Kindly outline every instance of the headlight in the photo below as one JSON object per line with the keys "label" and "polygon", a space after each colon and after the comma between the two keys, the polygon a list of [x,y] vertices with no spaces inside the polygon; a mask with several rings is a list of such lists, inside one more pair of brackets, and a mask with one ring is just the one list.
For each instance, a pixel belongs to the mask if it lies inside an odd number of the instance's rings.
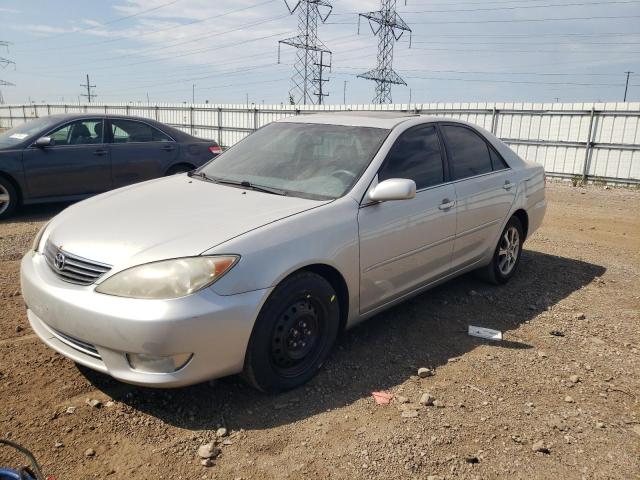
{"label": "headlight", "polygon": [[191,294],[212,284],[233,267],[238,260],[239,256],[202,256],[200,257],[190,257],[156,262],[133,267],[118,273],[107,279],[96,288],[96,292],[117,296],[142,299],[169,299],[181,297]]}
{"label": "headlight", "polygon": [[38,252],[39,246],[45,231],[50,222],[47,222],[39,231],[35,237],[33,242],[32,249],[33,251]]}

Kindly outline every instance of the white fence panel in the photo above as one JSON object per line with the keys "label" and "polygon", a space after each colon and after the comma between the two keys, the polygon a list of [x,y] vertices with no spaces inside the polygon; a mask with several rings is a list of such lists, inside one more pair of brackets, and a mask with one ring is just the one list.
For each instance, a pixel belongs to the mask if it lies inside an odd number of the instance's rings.
{"label": "white fence panel", "polygon": [[154,119],[199,137],[216,140],[225,147],[233,145],[257,128],[284,117],[326,111],[355,111],[374,110],[414,112],[432,116],[463,119],[489,130],[508,144],[522,157],[542,164],[550,176],[596,178],[623,183],[640,183],[640,103],[553,104],[549,103],[442,103],[375,105],[367,104],[341,105],[284,105],[132,103],[50,104],[0,105],[0,129],[10,128],[31,119],[47,115],[70,113],[118,114]]}

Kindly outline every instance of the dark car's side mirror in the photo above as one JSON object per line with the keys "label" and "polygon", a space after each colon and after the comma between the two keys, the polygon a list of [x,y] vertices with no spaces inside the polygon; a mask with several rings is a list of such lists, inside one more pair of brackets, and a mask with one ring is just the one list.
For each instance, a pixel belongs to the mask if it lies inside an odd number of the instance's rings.
{"label": "dark car's side mirror", "polygon": [[55,144],[55,140],[53,138],[45,136],[46,137],[41,137],[36,140],[35,145],[37,147],[42,148],[50,146],[52,146]]}

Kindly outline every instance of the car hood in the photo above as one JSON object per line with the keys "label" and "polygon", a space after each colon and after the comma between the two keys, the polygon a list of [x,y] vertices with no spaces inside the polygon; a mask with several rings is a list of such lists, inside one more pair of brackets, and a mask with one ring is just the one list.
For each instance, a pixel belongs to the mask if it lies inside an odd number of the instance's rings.
{"label": "car hood", "polygon": [[116,271],[131,266],[164,259],[198,255],[230,239],[275,221],[322,205],[329,202],[276,195],[211,183],[184,175],[178,175],[131,186],[100,195],[71,206],[53,219],[45,234],[48,241],[70,253],[91,260],[112,265]]}

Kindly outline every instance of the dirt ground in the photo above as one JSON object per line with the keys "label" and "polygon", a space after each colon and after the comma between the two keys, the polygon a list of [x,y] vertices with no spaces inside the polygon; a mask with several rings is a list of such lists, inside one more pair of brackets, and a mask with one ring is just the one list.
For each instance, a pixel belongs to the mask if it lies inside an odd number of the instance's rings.
{"label": "dirt ground", "polygon": [[[548,185],[549,208],[542,228],[528,240],[518,275],[505,287],[482,284],[470,275],[452,281],[373,318],[343,335],[325,369],[306,387],[278,396],[259,394],[235,377],[179,390],[151,390],[125,385],[80,367],[45,347],[29,328],[19,287],[19,261],[42,222],[62,209],[58,206],[31,208],[0,226],[0,434],[23,444],[37,455],[45,471],[60,480],[93,478],[252,479],[300,478],[335,479],[476,478],[571,479],[640,478],[640,190],[594,187],[578,188],[554,183]],[[216,439],[216,428],[226,427],[229,435],[216,440],[222,452],[211,467],[202,466],[196,450],[203,444]],[[467,336],[468,324],[503,330],[504,341],[493,342]],[[390,405],[375,405],[371,391],[389,391],[396,396]],[[18,461],[5,447],[0,450],[0,466]],[[437,406],[421,406],[418,399],[427,391],[437,400]],[[421,380],[416,374],[419,367],[430,367],[436,374]],[[100,400],[101,407],[91,407],[86,400]]]}

